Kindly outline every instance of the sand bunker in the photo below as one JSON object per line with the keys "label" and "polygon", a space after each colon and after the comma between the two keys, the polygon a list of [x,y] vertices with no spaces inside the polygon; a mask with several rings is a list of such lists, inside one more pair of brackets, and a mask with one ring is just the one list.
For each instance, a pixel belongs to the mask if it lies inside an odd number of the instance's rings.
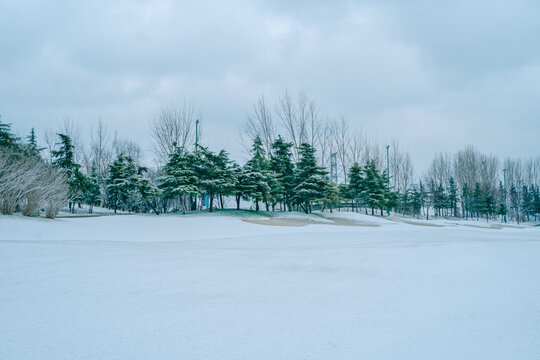
{"label": "sand bunker", "polygon": [[293,218],[288,218],[272,217],[274,218],[262,219],[248,219],[242,220],[249,223],[262,225],[273,226],[284,226],[301,227],[315,224],[326,225],[349,226],[377,227],[380,225],[374,224],[361,222],[349,219],[339,218],[324,218],[328,221],[320,221],[311,219]]}

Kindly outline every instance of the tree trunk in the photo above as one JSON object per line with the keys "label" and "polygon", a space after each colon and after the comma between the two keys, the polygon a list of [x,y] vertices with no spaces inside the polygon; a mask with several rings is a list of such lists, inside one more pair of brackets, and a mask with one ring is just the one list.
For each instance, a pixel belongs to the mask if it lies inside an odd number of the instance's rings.
{"label": "tree trunk", "polygon": [[259,201],[260,200],[256,199],[256,212],[260,211],[259,210]]}
{"label": "tree trunk", "polygon": [[209,212],[213,212],[213,208],[214,196],[210,196],[210,200],[209,205],[210,203]]}

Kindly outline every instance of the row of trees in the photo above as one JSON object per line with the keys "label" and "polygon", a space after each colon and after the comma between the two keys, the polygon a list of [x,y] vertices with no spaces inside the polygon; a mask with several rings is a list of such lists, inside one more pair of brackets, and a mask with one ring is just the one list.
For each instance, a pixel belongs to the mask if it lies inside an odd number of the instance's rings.
{"label": "row of trees", "polygon": [[297,211],[312,212],[315,206],[324,211],[327,207],[331,211],[341,201],[352,202],[352,206],[358,208],[361,204],[367,208],[382,210],[387,207],[393,207],[398,198],[396,194],[389,191],[385,181],[386,175],[379,172],[372,160],[363,169],[357,164],[350,170],[351,184],[339,186],[330,180],[325,168],[317,164],[316,151],[309,143],[300,143],[296,162],[292,151],[293,145],[279,136],[271,145],[271,153],[267,152],[260,137],[255,137],[250,152],[250,158],[243,167],[230,160],[227,152],[223,150],[216,154],[203,147],[193,152],[180,147],[172,154],[163,169],[165,174],[158,179],[158,187],[162,192],[163,198],[184,212],[197,208],[196,199],[208,198],[210,212],[214,207],[214,199],[219,199],[219,206],[224,207],[223,198],[230,196],[235,196],[237,210],[242,200],[251,200],[255,205],[255,210],[259,211],[262,206],[267,210]]}
{"label": "row of trees", "polygon": [[[215,153],[205,146],[195,147],[195,120],[201,117],[191,105],[163,108],[149,122],[157,167],[151,169],[141,165],[141,148],[132,141],[120,140],[116,131],[112,137],[102,120],[91,131],[88,145],[81,141],[81,132],[68,117],[55,136],[50,130],[45,133],[45,150],[38,147],[33,132],[34,152],[45,164],[61,170],[68,186],[67,205],[71,211],[84,202],[92,212],[92,206],[99,205],[118,211],[158,213],[172,211],[184,212],[204,208],[225,207],[228,198],[234,198],[239,209],[242,200],[252,201],[256,210],[300,210],[308,212],[317,209],[349,208],[358,211],[388,213],[392,211],[415,216],[447,216],[469,218],[490,218],[507,215],[513,222],[538,216],[538,186],[540,182],[540,158],[524,160],[506,159],[502,162],[494,156],[479,153],[473,146],[453,154],[437,154],[428,170],[415,180],[411,158],[396,141],[390,144],[387,158],[385,150],[360,131],[352,131],[346,119],[330,120],[320,114],[313,101],[302,93],[294,97],[285,91],[273,104],[268,105],[263,95],[259,98],[243,127],[242,140],[247,150],[248,158],[244,165],[236,164],[224,150]],[[16,139],[21,149],[30,146]],[[200,145],[200,127],[197,135]]]}
{"label": "row of trees", "polygon": [[499,215],[503,220],[506,215],[512,220],[518,222],[528,220],[532,217],[536,219],[540,211],[539,187],[540,183],[540,158],[530,158],[524,161],[508,158],[501,162],[496,156],[483,154],[473,147],[469,146],[454,154],[437,154],[424,176],[424,183],[428,185],[426,190],[428,194],[427,203],[433,207],[434,214],[442,216],[450,216],[466,218],[478,218],[483,217],[488,219]]}

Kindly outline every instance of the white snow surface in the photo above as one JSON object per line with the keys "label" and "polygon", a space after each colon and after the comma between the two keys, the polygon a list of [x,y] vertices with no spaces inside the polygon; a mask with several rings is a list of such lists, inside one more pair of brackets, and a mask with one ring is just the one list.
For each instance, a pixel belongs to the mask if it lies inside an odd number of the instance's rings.
{"label": "white snow surface", "polygon": [[474,227],[454,221],[437,221],[441,227],[418,225],[357,214],[332,214],[380,225],[376,227],[315,224],[302,227],[267,226],[244,222],[239,217],[198,215],[179,216],[129,215],[49,220],[0,216],[0,359],[222,359],[540,359],[540,227],[498,229]]}

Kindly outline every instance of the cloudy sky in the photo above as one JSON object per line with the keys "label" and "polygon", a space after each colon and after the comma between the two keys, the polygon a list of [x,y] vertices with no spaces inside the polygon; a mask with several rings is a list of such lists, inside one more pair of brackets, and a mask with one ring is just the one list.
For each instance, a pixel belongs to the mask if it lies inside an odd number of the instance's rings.
{"label": "cloudy sky", "polygon": [[3,121],[13,123],[17,132],[23,134],[36,127],[38,134],[46,128],[57,128],[67,114],[87,132],[100,117],[122,137],[138,141],[149,155],[149,119],[161,106],[190,101],[202,111],[206,143],[214,149],[225,147],[236,157],[240,157],[239,128],[257,97],[263,92],[270,101],[286,88],[292,91],[302,90],[315,101],[321,112],[331,117],[345,116],[353,126],[361,128],[383,143],[395,138],[410,152],[419,168],[425,167],[436,151],[455,151],[467,144],[476,144],[480,150],[504,156],[538,155],[540,127],[540,4],[536,1],[426,1],[114,1],[50,1],[0,0],[0,112]]}

